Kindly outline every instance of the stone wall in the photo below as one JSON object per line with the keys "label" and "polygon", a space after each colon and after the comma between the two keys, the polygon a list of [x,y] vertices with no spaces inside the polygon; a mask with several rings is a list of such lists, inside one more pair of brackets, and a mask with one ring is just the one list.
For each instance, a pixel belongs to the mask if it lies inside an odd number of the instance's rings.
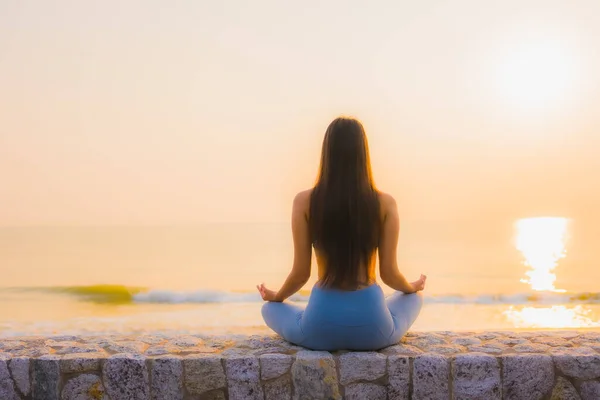
{"label": "stone wall", "polygon": [[600,400],[600,332],[552,332],[410,333],[400,343],[378,352],[330,352],[308,351],[273,336],[205,337],[198,335],[167,336],[163,335],[87,337],[58,337],[8,338],[0,339],[0,400],[33,399],[98,400],[175,399],[338,399],[467,399],[471,400],[520,399],[569,399]]}

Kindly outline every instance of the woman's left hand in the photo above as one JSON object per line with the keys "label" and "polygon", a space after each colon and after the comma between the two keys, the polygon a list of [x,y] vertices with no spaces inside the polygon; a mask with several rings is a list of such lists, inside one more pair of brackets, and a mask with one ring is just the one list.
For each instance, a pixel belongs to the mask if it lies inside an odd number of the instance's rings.
{"label": "woman's left hand", "polygon": [[261,296],[264,301],[274,302],[279,300],[276,300],[276,292],[272,290],[266,288],[264,284],[260,283],[262,284],[256,286]]}

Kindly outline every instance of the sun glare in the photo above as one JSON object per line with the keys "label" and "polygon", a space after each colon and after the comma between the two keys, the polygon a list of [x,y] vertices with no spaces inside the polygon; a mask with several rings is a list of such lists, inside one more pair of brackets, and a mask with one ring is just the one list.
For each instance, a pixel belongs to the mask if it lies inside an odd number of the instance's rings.
{"label": "sun glare", "polygon": [[561,305],[557,305],[550,307],[525,307],[521,309],[517,309],[512,306],[504,312],[508,319],[518,328],[568,328],[599,327],[600,323],[593,320],[590,316],[591,311],[586,309],[580,305],[569,307]]}
{"label": "sun glare", "polygon": [[529,110],[540,109],[564,105],[578,75],[576,69],[576,61],[574,55],[564,43],[558,40],[540,39],[532,41],[523,40],[516,45],[508,47],[498,55],[494,67],[496,92],[509,103],[518,108]]}
{"label": "sun glare", "polygon": [[558,292],[563,291],[555,288],[556,275],[553,272],[561,258],[565,257],[566,253],[565,244],[568,221],[566,218],[553,217],[542,217],[540,218],[530,218],[517,221],[516,226],[517,231],[516,244],[517,249],[521,252],[524,258],[524,264],[530,269],[525,273],[527,278],[521,279],[521,282],[529,284],[533,290],[540,291],[551,291]]}

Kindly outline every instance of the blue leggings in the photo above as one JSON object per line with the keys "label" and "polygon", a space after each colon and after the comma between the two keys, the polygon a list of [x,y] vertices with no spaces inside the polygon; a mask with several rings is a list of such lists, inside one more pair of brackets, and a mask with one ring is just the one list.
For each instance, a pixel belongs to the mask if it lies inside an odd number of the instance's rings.
{"label": "blue leggings", "polygon": [[377,350],[398,343],[416,319],[422,307],[423,299],[420,293],[407,295],[397,291],[386,299],[380,286],[374,284],[363,289],[352,291],[320,288],[314,285],[306,309],[289,303],[266,302],[262,308],[262,315],[267,325],[287,341],[314,350]]}

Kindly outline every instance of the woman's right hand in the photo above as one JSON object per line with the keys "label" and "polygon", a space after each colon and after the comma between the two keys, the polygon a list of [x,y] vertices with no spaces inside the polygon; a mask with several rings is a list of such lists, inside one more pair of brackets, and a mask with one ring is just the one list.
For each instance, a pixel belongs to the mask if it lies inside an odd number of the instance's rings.
{"label": "woman's right hand", "polygon": [[264,301],[273,302],[279,302],[276,298],[277,293],[275,291],[268,289],[265,287],[264,283],[261,284],[256,286],[261,296]]}
{"label": "woman's right hand", "polygon": [[427,277],[425,275],[421,274],[419,279],[416,281],[411,283],[414,292],[416,293],[416,292],[424,290],[425,285]]}

